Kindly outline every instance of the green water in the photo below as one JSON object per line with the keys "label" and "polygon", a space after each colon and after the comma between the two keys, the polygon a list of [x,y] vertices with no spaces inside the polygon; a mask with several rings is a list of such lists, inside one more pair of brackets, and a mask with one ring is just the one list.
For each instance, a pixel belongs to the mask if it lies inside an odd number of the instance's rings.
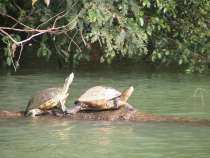
{"label": "green water", "polygon": [[[165,157],[182,158],[209,158],[210,154],[210,127],[202,125],[192,125],[172,123],[142,123],[120,122],[77,121],[73,121],[58,119],[51,120],[44,118],[30,119],[32,118],[21,118],[17,119],[0,119],[0,158],[36,158],[40,157],[55,158],[77,158],[81,157],[90,158],[100,157],[125,158],[161,158]],[[176,73],[155,73],[143,72],[130,68],[126,70],[122,69],[118,70],[108,69],[98,70],[94,69],[90,71],[83,70],[75,71],[75,79],[71,87],[71,93],[67,105],[70,106],[77,97],[88,88],[97,85],[105,85],[114,87],[120,90],[124,89],[131,85],[135,86],[135,92],[128,101],[138,109],[149,113],[153,113],[159,115],[168,115],[198,118],[206,118],[210,119],[210,76],[202,75],[187,75]],[[0,110],[11,110],[16,111],[24,108],[27,103],[27,101],[34,92],[41,89],[61,84],[70,71],[59,72],[50,70],[46,71],[40,70],[22,70],[17,73],[6,73],[0,72]]]}

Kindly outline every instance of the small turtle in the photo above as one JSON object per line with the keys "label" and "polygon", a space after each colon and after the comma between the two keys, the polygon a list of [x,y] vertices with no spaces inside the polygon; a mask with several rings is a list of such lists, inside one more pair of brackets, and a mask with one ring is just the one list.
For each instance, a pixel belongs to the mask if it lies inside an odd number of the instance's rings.
{"label": "small turtle", "polygon": [[127,108],[129,109],[134,109],[131,105],[127,103],[128,98],[131,96],[134,90],[134,89],[132,86],[127,89],[124,91],[122,93],[113,88],[109,87],[100,86],[96,86],[89,89],[76,100],[78,101],[75,101],[75,106],[67,110],[67,113],[70,114],[74,114],[81,110],[105,110],[118,109],[123,106],[129,107]]}
{"label": "small turtle", "polygon": [[64,86],[62,87],[60,87],[48,88],[36,93],[35,95],[31,97],[25,110],[25,116],[33,116],[33,117],[46,113],[50,112],[52,109],[56,108],[61,109],[65,114],[66,110],[65,103],[67,98],[69,94],[68,92],[70,84],[72,83],[74,76],[74,75],[72,72],[65,80]]}

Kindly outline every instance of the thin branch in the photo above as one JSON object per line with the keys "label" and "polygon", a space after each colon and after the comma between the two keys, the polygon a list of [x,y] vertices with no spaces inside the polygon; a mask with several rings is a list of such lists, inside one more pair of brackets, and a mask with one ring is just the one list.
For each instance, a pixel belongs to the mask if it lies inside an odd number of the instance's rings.
{"label": "thin branch", "polygon": [[10,35],[6,32],[0,28],[0,31],[5,35],[9,37],[7,38],[9,38],[17,45],[19,45],[17,41],[13,38],[12,37],[11,35]]}
{"label": "thin branch", "polygon": [[[75,23],[79,15],[76,15],[70,22],[65,25],[59,27],[55,27],[55,25],[57,21],[58,20],[66,15],[67,13],[63,14],[65,15],[59,16],[59,15],[63,13],[64,12],[62,12],[57,15],[57,16],[53,17],[46,22],[46,23],[50,21],[52,19],[56,17],[57,17],[54,22],[53,27],[48,29],[38,29],[41,25],[40,25],[36,28],[35,29],[28,26],[22,23],[9,15],[7,15],[0,13],[0,15],[4,15],[4,16],[8,17],[16,22],[16,24],[19,24],[28,29],[23,29],[7,27],[0,27],[0,35],[5,36],[7,36],[16,46],[20,46],[20,50],[18,58],[16,62],[15,63],[11,55],[11,61],[15,71],[16,71],[18,66],[19,66],[19,62],[22,54],[24,43],[28,42],[29,41],[35,37],[39,36],[45,33],[60,34],[60,33],[63,34],[67,35],[68,32],[75,28],[75,25],[71,25]],[[27,38],[21,41],[16,41],[16,39],[11,36],[12,35],[8,33],[7,30],[10,31],[8,30],[19,32],[23,32],[32,34]],[[75,34],[73,38],[67,36],[71,41],[69,45],[71,45],[71,43],[73,43],[77,46],[80,51],[82,51],[78,44],[74,41],[74,37],[77,35]],[[58,52],[58,49],[55,44],[55,47]],[[86,43],[84,39],[83,37],[83,42]],[[44,23],[41,24],[43,25]]]}
{"label": "thin branch", "polygon": [[21,25],[29,29],[34,29],[24,24],[13,17],[9,15],[0,13],[0,15],[5,16],[11,19]]}
{"label": "thin branch", "polygon": [[66,50],[70,51],[71,47],[71,43],[73,42],[75,37],[78,32],[77,30],[74,35],[72,37],[71,41],[69,42],[68,49]]}
{"label": "thin branch", "polygon": [[[11,53],[11,49],[7,50],[9,51],[9,56],[12,63],[13,67],[15,71],[15,73],[17,69],[13,59],[15,49],[14,51],[13,48]],[[9,42],[9,47],[11,47],[11,44]]]}
{"label": "thin branch", "polygon": [[87,45],[87,43],[84,38],[82,32],[82,30],[80,30],[80,34],[83,42],[86,47]]}
{"label": "thin branch", "polygon": [[15,71],[16,73],[17,69],[16,66],[12,57],[11,58],[12,64]]}
{"label": "thin branch", "polygon": [[66,11],[63,11],[50,18],[46,21],[37,26],[36,29],[40,28],[41,26],[47,23],[61,14],[65,12]]}
{"label": "thin branch", "polygon": [[29,41],[33,38],[42,34],[46,33],[48,31],[42,31],[44,32],[40,32],[31,36],[28,38],[17,43],[19,44],[17,45],[22,44],[26,42]]}
{"label": "thin branch", "polygon": [[[81,48],[79,46],[74,40],[73,38],[75,37],[72,38],[66,34],[65,34],[71,41],[72,42],[77,46],[80,51],[81,52],[82,52]],[[77,32],[76,31],[76,33],[77,33]]]}
{"label": "thin branch", "polygon": [[[52,28],[55,28],[56,22],[60,19],[67,15],[68,13],[67,11],[66,13],[62,15],[58,15],[53,24]],[[63,12],[64,12],[64,11],[63,10]]]}
{"label": "thin branch", "polygon": [[74,22],[79,16],[79,15],[80,14],[76,15],[74,19],[73,19],[68,23],[65,25],[58,27],[55,28],[58,29],[66,28]]}
{"label": "thin branch", "polygon": [[8,27],[0,27],[0,29],[6,30],[10,30],[20,32],[45,32],[45,31],[49,32],[52,31],[50,32],[56,31],[62,28],[56,28],[42,29],[20,29]]}
{"label": "thin branch", "polygon": [[18,58],[16,62],[19,64],[20,59],[22,54],[23,48],[23,44],[20,44],[20,48],[21,46]]}
{"label": "thin branch", "polygon": [[15,7],[17,7],[19,11],[23,11],[22,10],[18,4],[17,6],[17,2],[16,4],[15,0],[11,1],[14,3]]}
{"label": "thin branch", "polygon": [[[7,30],[9,30],[21,32],[39,32],[35,29],[20,29],[8,27],[0,27],[0,29]],[[41,29],[40,31],[42,31]]]}
{"label": "thin branch", "polygon": [[[53,28],[54,28],[57,21],[63,17],[67,15],[65,14],[68,14],[71,9],[73,9],[73,8],[78,2],[78,1],[74,3],[71,8],[69,8],[67,12],[63,15],[59,16],[61,14],[58,14],[58,16],[55,20],[53,24]],[[77,15],[75,18],[77,18],[79,16]],[[68,23],[66,26],[67,28]],[[74,20],[73,18],[72,22]],[[64,12],[64,11],[63,10],[63,12]],[[71,23],[71,22],[70,21],[70,23]]]}

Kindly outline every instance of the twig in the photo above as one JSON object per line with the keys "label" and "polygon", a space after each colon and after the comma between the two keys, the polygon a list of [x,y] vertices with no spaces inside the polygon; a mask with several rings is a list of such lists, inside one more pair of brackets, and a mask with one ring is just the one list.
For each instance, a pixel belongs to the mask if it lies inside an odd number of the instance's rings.
{"label": "twig", "polygon": [[19,64],[20,59],[22,54],[23,48],[23,44],[20,44],[20,50],[18,58],[16,62]]}
{"label": "twig", "polygon": [[56,17],[65,12],[66,11],[63,11],[50,18],[46,21],[37,26],[36,29],[40,28],[41,26],[47,23]]}
{"label": "twig", "polygon": [[7,38],[9,38],[17,45],[19,45],[17,41],[13,38],[6,32],[0,28],[0,31],[5,35],[9,37]]}
{"label": "twig", "polygon": [[[7,30],[9,30],[21,32],[37,32],[37,30],[35,29],[20,29],[8,27],[0,27],[0,29]],[[40,31],[42,31],[41,29]]]}
{"label": "twig", "polygon": [[87,45],[87,43],[84,38],[82,32],[82,30],[80,30],[80,34],[83,42],[86,47]]}
{"label": "twig", "polygon": [[16,73],[17,69],[16,66],[12,57],[10,57],[12,62],[13,67]]}
{"label": "twig", "polygon": [[[52,28],[46,29],[38,29],[41,25],[40,25],[36,28],[35,29],[28,26],[17,20],[9,15],[7,15],[0,13],[0,15],[4,15],[4,16],[8,17],[13,20],[17,23],[26,28],[28,29],[23,29],[7,27],[0,27],[0,35],[5,36],[7,36],[16,46],[20,46],[20,50],[18,58],[16,62],[16,64],[14,61],[11,55],[11,61],[15,71],[16,71],[22,54],[24,44],[29,41],[35,37],[39,36],[45,33],[52,33],[57,34],[62,33],[67,34],[67,32],[72,30],[73,28],[74,30],[75,25],[71,26],[71,24],[75,23],[79,15],[76,15],[70,22],[65,25],[59,27],[55,27],[56,21],[65,16],[65,14],[61,16],[58,16],[64,12],[62,12],[58,14],[56,19],[55,20]],[[4,30],[10,30],[20,32],[33,33],[29,37],[21,41],[16,41],[11,35]],[[78,48],[81,52],[81,49],[77,43],[75,42],[73,38],[66,36],[71,39],[71,43],[72,41]],[[46,22],[45,23],[49,22],[52,19],[56,17],[57,16],[53,17]],[[84,39],[83,37],[83,41],[86,43]],[[57,52],[58,50],[55,44]],[[44,23],[41,24],[43,25]]]}
{"label": "twig", "polygon": [[33,38],[42,34],[49,32],[53,32],[55,29],[40,30],[38,31],[38,30],[33,30],[36,31],[37,31],[39,32],[37,33],[32,35],[28,38],[24,40],[18,42],[13,38],[12,37],[12,36],[5,31],[0,27],[0,31],[5,35],[9,37],[16,45],[19,45],[31,40]]}
{"label": "twig", "polygon": [[[13,52],[12,53],[10,48],[8,51],[9,51],[9,56],[12,63],[13,67],[15,71],[15,73],[17,69],[13,59],[14,53],[15,50],[12,49]],[[10,43],[9,42],[9,47],[11,47]]]}
{"label": "twig", "polygon": [[31,40],[33,38],[42,34],[46,33],[48,31],[42,31],[44,32],[40,32],[31,36],[28,38],[19,42],[18,41],[18,45],[26,42]]}
{"label": "twig", "polygon": [[15,7],[16,7],[20,10],[18,11],[22,11],[22,10],[18,4],[17,6],[17,3],[13,0],[12,2],[14,3]]}
{"label": "twig", "polygon": [[74,19],[71,19],[73,20],[65,25],[58,27],[55,28],[58,29],[66,28],[76,20],[79,16],[79,15],[80,14],[76,15]]}
{"label": "twig", "polygon": [[80,51],[81,52],[82,52],[81,48],[79,46],[73,39],[74,38],[72,38],[66,34],[65,35],[70,39],[71,39],[72,42],[77,46]]}
{"label": "twig", "polygon": [[[66,12],[66,13],[60,16],[58,15],[53,24],[52,28],[56,28],[55,27],[57,21],[65,16],[67,16],[65,15],[69,12]],[[63,12],[64,12],[64,11],[63,10]]]}
{"label": "twig", "polygon": [[9,15],[0,13],[0,15],[5,16],[9,18],[23,26],[29,29],[34,29],[24,24],[13,17]]}
{"label": "twig", "polygon": [[[79,31],[76,31],[71,40],[69,43],[68,49],[66,50],[70,51],[71,45],[71,44],[74,40],[75,37],[78,32]],[[79,48],[80,48],[80,47],[79,46]]]}

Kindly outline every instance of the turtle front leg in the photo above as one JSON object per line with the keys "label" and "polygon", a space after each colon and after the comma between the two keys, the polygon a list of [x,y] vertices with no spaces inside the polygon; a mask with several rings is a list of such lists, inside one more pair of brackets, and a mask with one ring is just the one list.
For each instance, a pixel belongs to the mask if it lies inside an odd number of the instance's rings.
{"label": "turtle front leg", "polygon": [[73,107],[72,107],[68,109],[67,110],[67,114],[72,115],[73,115],[80,111],[84,109],[84,104],[80,102],[78,102],[76,101]]}
{"label": "turtle front leg", "polygon": [[128,103],[123,101],[119,98],[116,98],[114,101],[114,106],[117,110],[118,109],[122,106],[123,106],[129,111],[135,111],[135,108],[131,105]]}
{"label": "turtle front leg", "polygon": [[126,102],[125,107],[128,111],[136,111],[136,110],[133,106],[128,103],[127,104]]}
{"label": "turtle front leg", "polygon": [[32,109],[28,111],[25,116],[29,116],[34,117],[39,116],[45,113],[43,112],[45,111],[43,111],[39,109]]}
{"label": "turtle front leg", "polygon": [[68,109],[67,112],[67,114],[72,115],[73,115],[80,111],[81,110],[81,106],[77,105],[73,107]]}

